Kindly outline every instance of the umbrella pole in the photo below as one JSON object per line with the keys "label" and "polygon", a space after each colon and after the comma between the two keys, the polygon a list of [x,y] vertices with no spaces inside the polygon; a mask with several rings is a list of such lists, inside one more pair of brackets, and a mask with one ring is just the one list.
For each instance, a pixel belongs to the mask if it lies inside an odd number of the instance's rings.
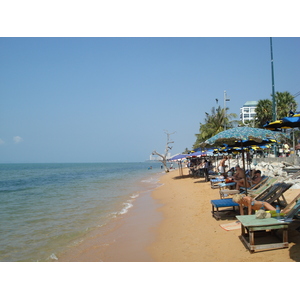
{"label": "umbrella pole", "polygon": [[243,143],[241,143],[242,153],[242,158],[244,173],[245,190],[246,197],[248,195],[247,188],[246,174],[245,163],[244,152]]}

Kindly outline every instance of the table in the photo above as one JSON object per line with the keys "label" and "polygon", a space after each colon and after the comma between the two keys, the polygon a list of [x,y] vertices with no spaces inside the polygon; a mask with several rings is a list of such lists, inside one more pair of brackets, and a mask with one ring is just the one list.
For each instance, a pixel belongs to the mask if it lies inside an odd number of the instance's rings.
{"label": "table", "polygon": [[[289,223],[285,221],[277,220],[276,218],[256,219],[256,215],[238,215],[237,218],[241,223],[241,239],[246,245],[250,252],[251,253],[257,250],[266,250],[282,248],[289,248],[288,241],[288,227]],[[282,242],[274,243],[270,243],[255,245],[255,239],[254,233],[258,231],[275,230],[283,229],[283,235]],[[247,234],[245,229],[249,232]]]}

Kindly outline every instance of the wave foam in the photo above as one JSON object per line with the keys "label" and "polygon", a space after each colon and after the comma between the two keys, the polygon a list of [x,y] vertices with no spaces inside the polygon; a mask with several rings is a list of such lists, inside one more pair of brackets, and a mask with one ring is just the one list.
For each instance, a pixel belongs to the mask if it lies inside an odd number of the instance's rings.
{"label": "wave foam", "polygon": [[121,212],[118,213],[121,215],[127,213],[129,209],[133,206],[133,204],[129,202],[125,203],[124,202],[124,207],[121,211]]}

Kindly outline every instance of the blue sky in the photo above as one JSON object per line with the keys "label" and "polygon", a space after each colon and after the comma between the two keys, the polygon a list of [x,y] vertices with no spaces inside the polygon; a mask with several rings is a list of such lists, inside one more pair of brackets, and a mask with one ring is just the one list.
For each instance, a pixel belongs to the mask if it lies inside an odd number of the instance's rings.
{"label": "blue sky", "polygon": [[[212,107],[216,105],[215,99],[219,98],[219,104],[224,107],[223,94],[227,90],[229,112],[239,114],[239,108],[247,101],[269,98],[272,91],[270,52],[270,41],[269,37],[223,38],[138,38],[4,38],[0,39],[1,68],[0,73],[0,162],[94,162],[145,161],[154,149],[163,153],[166,140],[165,130],[176,133],[171,136],[174,141],[172,155],[191,147],[195,141],[195,134],[199,132],[199,123],[204,121],[205,112],[210,112]],[[275,91],[295,93],[300,91],[299,69],[300,65],[300,38],[286,38],[273,37],[273,44]],[[296,99],[299,104],[300,95]]]}

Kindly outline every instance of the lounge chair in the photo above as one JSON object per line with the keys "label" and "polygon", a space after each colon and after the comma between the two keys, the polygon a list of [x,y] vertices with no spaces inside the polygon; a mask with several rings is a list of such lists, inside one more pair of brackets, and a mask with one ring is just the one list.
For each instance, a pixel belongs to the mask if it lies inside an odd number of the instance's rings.
{"label": "lounge chair", "polygon": [[[269,203],[269,204],[278,205],[283,208],[287,206],[288,204],[285,198],[284,193],[293,185],[292,183],[288,183],[282,182],[283,183],[279,183],[277,188],[274,189],[267,195],[263,197],[260,197],[259,201],[265,201]],[[281,196],[282,200],[280,200],[280,198]]]}
{"label": "lounge chair", "polygon": [[[275,184],[278,180],[278,178],[274,177],[267,177],[267,178],[260,182],[256,185],[251,188],[247,189],[247,193],[252,195],[251,196],[254,198],[258,196],[263,192],[269,187]],[[219,191],[221,199],[229,195],[240,194],[238,193],[243,193],[246,191],[235,190],[237,189],[232,190],[226,189],[220,189],[220,191]]]}
{"label": "lounge chair", "polygon": [[[292,208],[286,213],[285,218],[284,216],[285,221],[292,222],[294,218],[300,219],[298,218],[300,218],[299,213],[300,215],[300,201],[297,201],[293,208]],[[300,194],[297,196],[299,199]]]}
{"label": "lounge chair", "polygon": [[[228,211],[233,213],[227,216],[235,216],[236,208],[237,207],[239,207],[239,204],[235,202],[234,202],[232,198],[227,198],[225,199],[221,199],[211,200],[212,208],[212,215],[216,220],[220,220],[221,218],[221,217],[220,213],[228,212]],[[219,208],[226,208],[228,209],[223,209],[220,211]]]}
{"label": "lounge chair", "polygon": [[300,201],[300,193],[287,205],[281,212],[285,214],[289,212],[297,202],[298,200],[300,203],[299,199]]}
{"label": "lounge chair", "polygon": [[[210,178],[211,186],[211,188],[216,189],[214,188],[219,188],[219,184],[225,181],[224,177],[222,178],[220,178],[220,174],[219,176],[218,174],[219,178]],[[209,177],[211,176],[210,174]]]}
{"label": "lounge chair", "polygon": [[[278,183],[272,186],[267,187],[262,193],[258,194],[255,198],[255,200],[269,202],[270,204],[276,201],[280,202],[279,197],[283,197],[284,200],[279,204],[283,205],[284,201],[286,204],[286,201],[283,195],[284,192],[289,189],[292,185],[293,184],[289,184],[282,182],[283,183]],[[235,215],[236,211],[236,207],[239,207],[239,204],[235,203],[232,198],[227,198],[225,199],[221,199],[211,200],[212,208],[212,216],[218,220],[222,218],[221,217],[220,213],[225,212],[231,211]],[[226,207],[228,209],[222,209],[220,212],[219,208],[224,208]],[[228,215],[226,216],[230,216],[232,215]]]}

